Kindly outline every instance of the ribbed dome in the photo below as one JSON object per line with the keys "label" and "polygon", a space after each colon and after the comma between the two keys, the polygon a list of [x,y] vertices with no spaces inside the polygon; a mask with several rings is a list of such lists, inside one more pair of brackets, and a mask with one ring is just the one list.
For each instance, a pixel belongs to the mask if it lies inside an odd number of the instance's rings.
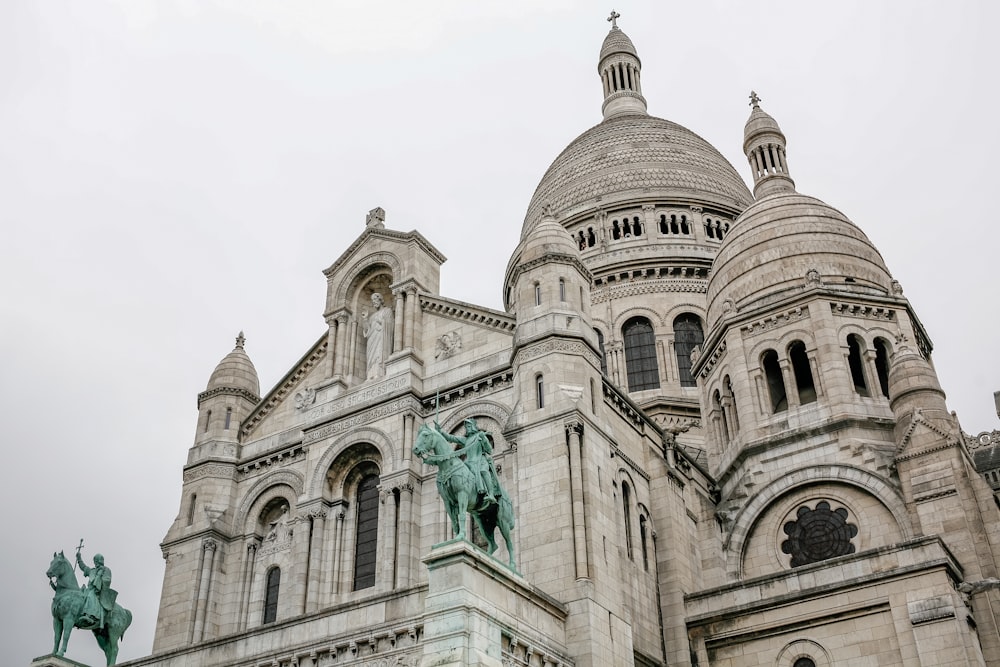
{"label": "ribbed dome", "polygon": [[542,178],[530,202],[522,229],[521,238],[541,219],[543,206],[548,203],[563,221],[600,206],[606,208],[621,204],[635,204],[643,201],[671,199],[698,204],[715,204],[736,213],[751,204],[752,198],[745,184],[733,167],[712,145],[687,128],[667,120],[640,114],[630,114],[611,118],[588,130],[573,141],[555,160]]}
{"label": "ribbed dome", "polygon": [[778,124],[774,118],[755,105],[745,126],[744,141],[744,151],[746,151],[749,143],[756,135],[767,132],[772,133],[776,133],[783,138],[785,138]]}
{"label": "ribbed dome", "polygon": [[242,331],[237,339],[236,347],[220,361],[211,376],[206,389],[208,391],[218,388],[244,389],[250,392],[255,396],[259,396],[259,380],[254,366],[243,347],[244,339]]}
{"label": "ribbed dome", "polygon": [[944,400],[945,394],[932,367],[916,350],[904,344],[893,354],[888,379],[889,396],[894,408],[898,406],[903,399],[912,394],[921,393],[924,407],[946,410]]}
{"label": "ribbed dome", "polygon": [[609,32],[602,45],[599,59],[602,60],[609,55],[617,53],[626,53],[638,58],[637,52],[630,38],[621,30],[617,27],[613,27]]}
{"label": "ribbed dome", "polygon": [[739,310],[774,302],[797,291],[805,290],[817,281],[825,286],[861,293],[892,294],[892,279],[881,256],[863,232],[839,211],[817,199],[792,192],[765,196],[742,213],[719,249],[708,284],[708,324],[714,326],[726,310],[733,307]]}

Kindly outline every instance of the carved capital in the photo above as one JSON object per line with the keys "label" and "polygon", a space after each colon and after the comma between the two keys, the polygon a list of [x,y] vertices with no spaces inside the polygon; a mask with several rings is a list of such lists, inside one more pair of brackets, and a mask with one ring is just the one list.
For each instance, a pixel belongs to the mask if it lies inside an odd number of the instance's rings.
{"label": "carved capital", "polygon": [[208,552],[213,552],[217,550],[218,546],[218,542],[213,539],[205,539],[202,543],[202,547],[203,551]]}
{"label": "carved capital", "polygon": [[584,429],[584,425],[582,421],[574,418],[575,419],[568,419],[564,422],[564,426],[568,435],[582,435]]}
{"label": "carved capital", "polygon": [[328,511],[324,508],[314,508],[308,511],[308,515],[311,519],[316,520],[316,519],[325,520],[328,515]]}

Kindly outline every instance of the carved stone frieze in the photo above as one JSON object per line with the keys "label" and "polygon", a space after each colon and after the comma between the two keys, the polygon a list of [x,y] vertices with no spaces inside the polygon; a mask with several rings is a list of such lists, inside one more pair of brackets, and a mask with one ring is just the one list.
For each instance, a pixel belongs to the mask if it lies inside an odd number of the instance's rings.
{"label": "carved stone frieze", "polygon": [[447,359],[462,351],[462,339],[460,333],[456,330],[444,334],[437,339],[435,349],[435,359]]}
{"label": "carved stone frieze", "polygon": [[207,477],[211,477],[225,479],[233,479],[235,470],[235,466],[228,464],[223,464],[209,463],[185,470],[183,474],[183,482],[186,483]]}
{"label": "carved stone frieze", "polygon": [[647,294],[666,293],[705,293],[707,289],[707,280],[680,280],[658,279],[656,280],[644,280],[635,282],[606,284],[591,291],[592,304],[607,302],[610,299],[616,299]]}
{"label": "carved stone frieze", "polygon": [[794,308],[784,312],[774,314],[762,319],[744,324],[740,330],[741,334],[744,339],[748,338],[768,332],[776,328],[787,324],[809,318],[808,308],[804,306]]}
{"label": "carved stone frieze", "polygon": [[835,314],[886,321],[893,321],[895,318],[895,311],[890,308],[855,303],[841,302],[830,302],[831,311]]}
{"label": "carved stone frieze", "polygon": [[406,396],[343,419],[306,432],[304,438],[304,444],[309,444],[344,432],[362,425],[370,423],[390,415],[402,412],[406,410],[420,410],[420,404],[414,397]]}
{"label": "carved stone frieze", "polygon": [[402,374],[366,387],[357,391],[352,391],[334,400],[307,409],[307,415],[310,420],[314,420],[344,412],[363,404],[373,403],[395,392],[410,387],[410,378],[409,374]]}
{"label": "carved stone frieze", "polygon": [[282,450],[270,453],[239,465],[237,469],[237,474],[242,478],[265,472],[273,467],[287,465],[305,458],[305,449],[301,444],[297,444]]}

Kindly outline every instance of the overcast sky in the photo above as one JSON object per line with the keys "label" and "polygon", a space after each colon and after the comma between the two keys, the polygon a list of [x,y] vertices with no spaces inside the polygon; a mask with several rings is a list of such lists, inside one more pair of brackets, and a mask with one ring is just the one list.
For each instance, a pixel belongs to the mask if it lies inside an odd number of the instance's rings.
{"label": "overcast sky", "polygon": [[[536,183],[562,147],[600,119],[601,87],[595,68],[611,5],[573,0],[466,2],[95,1],[67,3],[7,0],[0,5],[0,287],[4,314],[0,331],[0,401],[6,465],[0,500],[11,511],[5,532],[4,617],[0,630],[5,664],[21,665],[51,650],[50,592],[43,574],[54,550],[72,551],[82,536],[86,559],[103,552],[122,602],[136,617],[119,654],[123,661],[150,653],[163,571],[159,543],[179,509],[182,467],[195,430],[197,396],[241,329],[266,392],[323,332],[324,269],[362,232],[367,210],[382,205],[390,229],[419,230],[450,259],[441,270],[443,295],[500,309],[502,276]],[[1000,139],[997,122],[1000,5],[988,2],[619,2],[620,24],[638,47],[650,113],[679,122],[709,140],[748,178],[741,142],[751,88],[787,134],[789,165],[798,189],[841,209],[870,236],[936,344],[933,358],[950,405],[969,434],[999,427],[991,393],[1000,388],[996,201]],[[92,635],[76,631],[67,657],[103,665]]]}

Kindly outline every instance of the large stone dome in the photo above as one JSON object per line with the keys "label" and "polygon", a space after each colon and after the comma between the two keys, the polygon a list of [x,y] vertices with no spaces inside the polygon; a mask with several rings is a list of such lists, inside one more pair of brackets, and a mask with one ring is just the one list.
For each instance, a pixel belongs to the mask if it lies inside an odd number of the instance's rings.
{"label": "large stone dome", "polygon": [[633,205],[640,202],[670,200],[699,205],[713,205],[736,214],[752,202],[752,196],[733,166],[706,140],[684,127],[670,121],[642,114],[628,114],[610,118],[580,135],[557,157],[542,178],[530,202],[522,229],[521,238],[542,218],[543,207],[548,203],[563,224],[597,207],[609,208],[619,204]]}
{"label": "large stone dome", "polygon": [[743,212],[720,247],[714,263],[707,290],[709,326],[714,326],[728,309],[740,310],[772,303],[815,285],[857,293],[892,294],[893,280],[880,254],[865,234],[840,211],[815,198],[789,191],[764,197]]}
{"label": "large stone dome", "polygon": [[222,388],[231,389],[244,389],[257,397],[260,393],[258,376],[254,366],[244,349],[244,338],[241,331],[235,348],[221,360],[213,372],[206,387],[206,391]]}

